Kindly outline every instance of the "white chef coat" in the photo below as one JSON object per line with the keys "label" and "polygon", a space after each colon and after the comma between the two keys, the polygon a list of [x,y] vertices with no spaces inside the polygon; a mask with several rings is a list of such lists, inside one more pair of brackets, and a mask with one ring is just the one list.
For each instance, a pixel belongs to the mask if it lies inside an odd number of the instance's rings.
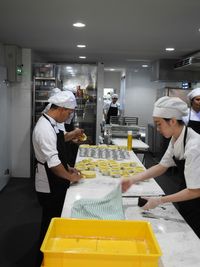
{"label": "white chef coat", "polygon": [[[41,116],[36,125],[33,131],[33,135],[32,138],[35,155],[36,158],[39,162],[44,163],[46,162],[49,168],[54,167],[60,164],[61,162],[58,156],[57,143],[57,137],[56,133],[60,132],[59,131],[60,125],[52,118],[46,114],[45,114],[49,119],[51,121],[52,125],[50,123],[44,116]],[[38,166],[36,171],[35,184],[36,191],[41,192],[49,193],[50,189],[49,184],[44,165],[38,163]],[[54,128],[51,126],[54,125]]]}
{"label": "white chef coat", "polygon": [[120,107],[120,103],[116,102],[117,103],[112,103],[112,101],[105,101],[104,103],[104,107],[102,108],[106,111],[104,112],[108,112],[109,108],[112,107],[117,107],[119,112]]}
{"label": "white chef coat", "polygon": [[190,108],[188,111],[188,115],[182,118],[185,124],[187,125],[189,121],[189,119],[195,121],[199,121],[200,123],[200,112],[198,112],[194,111],[191,107],[191,115],[190,112]]}
{"label": "white chef coat", "polygon": [[196,133],[193,129],[189,128],[188,128],[186,141],[185,148],[185,152],[184,149],[184,135],[186,127],[184,125],[184,127],[180,135],[176,141],[176,143],[174,138],[172,137],[168,147],[165,153],[160,162],[160,164],[166,167],[169,167],[176,166],[175,162],[173,160],[173,156],[174,156],[178,159],[185,159],[185,167],[184,172],[186,184],[187,188],[191,189],[195,189],[200,188],[200,135]]}

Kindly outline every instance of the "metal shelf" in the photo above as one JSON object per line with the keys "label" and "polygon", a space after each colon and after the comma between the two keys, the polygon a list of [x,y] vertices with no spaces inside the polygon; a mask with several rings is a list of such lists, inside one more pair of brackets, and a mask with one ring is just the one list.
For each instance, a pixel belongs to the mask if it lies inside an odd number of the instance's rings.
{"label": "metal shelf", "polygon": [[35,102],[42,102],[40,103],[48,102],[48,99],[44,100],[35,100]]}
{"label": "metal shelf", "polygon": [[54,77],[34,77],[35,80],[50,80],[54,81],[57,79]]}

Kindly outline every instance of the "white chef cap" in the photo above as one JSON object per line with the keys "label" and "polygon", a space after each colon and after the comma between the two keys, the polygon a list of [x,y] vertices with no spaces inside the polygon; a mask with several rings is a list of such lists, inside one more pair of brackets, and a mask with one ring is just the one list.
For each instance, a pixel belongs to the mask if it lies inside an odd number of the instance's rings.
{"label": "white chef cap", "polygon": [[112,99],[115,98],[119,99],[118,98],[118,94],[113,94],[112,97]]}
{"label": "white chef cap", "polygon": [[77,92],[77,87],[66,87],[66,86],[62,89],[65,91],[70,91],[74,93],[75,95]]}
{"label": "white chef cap", "polygon": [[48,99],[48,102],[52,104],[57,105],[57,106],[71,109],[75,109],[75,108],[77,104],[76,103],[76,99],[74,95],[71,91],[62,91],[52,96]]}
{"label": "white chef cap", "polygon": [[53,88],[51,92],[51,96],[52,96],[62,91],[58,88]]}
{"label": "white chef cap", "polygon": [[183,116],[187,116],[188,112],[188,107],[186,103],[184,101],[177,97],[173,97],[165,96],[160,98],[154,103],[153,117],[169,118],[176,118],[177,120],[181,120]]}
{"label": "white chef cap", "polygon": [[[51,91],[51,96],[53,96],[58,93],[62,91],[58,88],[53,88]],[[43,113],[49,112],[48,111],[51,107],[51,103],[49,103],[42,112]]]}
{"label": "white chef cap", "polygon": [[195,97],[198,96],[200,96],[200,88],[195,88],[197,89],[194,89],[187,95],[190,101],[191,100]]}

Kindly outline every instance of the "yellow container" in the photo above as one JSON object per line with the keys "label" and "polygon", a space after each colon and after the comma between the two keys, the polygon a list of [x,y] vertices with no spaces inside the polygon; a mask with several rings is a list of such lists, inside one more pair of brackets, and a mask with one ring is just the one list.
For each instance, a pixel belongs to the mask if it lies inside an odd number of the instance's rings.
{"label": "yellow container", "polygon": [[54,218],[51,222],[40,250],[44,253],[43,265],[46,267],[95,267],[123,267],[157,267],[159,258],[162,254],[159,246],[151,227],[150,223],[145,221],[128,221],[76,219],[68,219]]}
{"label": "yellow container", "polygon": [[127,150],[131,151],[132,149],[132,131],[128,131],[127,142]]}

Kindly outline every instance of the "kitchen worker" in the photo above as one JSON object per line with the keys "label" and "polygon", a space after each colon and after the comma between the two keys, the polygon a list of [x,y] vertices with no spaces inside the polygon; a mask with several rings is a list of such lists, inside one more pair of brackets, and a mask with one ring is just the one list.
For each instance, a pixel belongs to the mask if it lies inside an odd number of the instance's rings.
{"label": "kitchen worker", "polygon": [[188,116],[184,117],[183,119],[185,123],[186,123],[188,127],[190,127],[199,134],[200,134],[200,88],[194,88],[188,95],[188,97],[190,101],[191,106],[190,107],[189,111]]}
{"label": "kitchen worker", "polygon": [[[70,150],[70,153],[66,153],[67,161],[67,162],[70,166],[74,167],[77,154],[80,141],[79,141],[82,136],[83,136],[84,130],[79,128],[75,128],[74,125],[73,120],[74,116],[74,113],[75,112],[71,113],[68,119],[63,123],[57,123],[59,129],[63,131],[64,131],[65,145],[66,152]],[[51,96],[52,96],[58,93],[62,92],[62,91],[58,88],[53,88],[51,92]],[[45,108],[42,113],[46,113],[50,108],[51,107],[51,103],[49,103]],[[70,91],[74,94],[75,94],[75,91],[73,87],[73,90],[67,89],[66,88],[63,92]]]}
{"label": "kitchen worker", "polygon": [[186,116],[188,111],[187,104],[178,97],[173,97],[163,96],[155,102],[153,113],[153,119],[158,131],[166,138],[171,138],[169,145],[164,155],[159,163],[141,173],[134,175],[127,180],[122,178],[122,191],[124,192],[130,188],[130,186],[136,183],[153,177],[157,177],[165,173],[169,167],[177,166],[179,170],[179,182],[178,181],[179,191],[173,194],[164,196],[145,198],[149,201],[143,206],[143,210],[152,209],[168,202],[177,202],[179,211],[198,236],[200,239],[200,159],[200,136],[192,129],[186,126],[182,120],[182,116]]}
{"label": "kitchen worker", "polygon": [[116,116],[120,115],[120,104],[116,101],[118,101],[118,96],[117,94],[113,94],[111,98],[112,99],[110,103],[110,101],[105,103],[104,107],[103,108],[104,116],[106,123],[106,124],[110,124],[110,117],[112,116]]}
{"label": "kitchen worker", "polygon": [[[77,170],[68,166],[66,158],[66,153],[70,153],[70,151],[65,151],[64,131],[60,130],[59,125],[67,120],[74,111],[76,104],[76,100],[73,93],[69,91],[65,92],[59,92],[49,98],[48,101],[51,105],[49,110],[41,116],[34,128],[32,137],[34,150],[37,161],[37,167],[35,177],[35,186],[39,202],[42,208],[42,217],[40,239],[40,245],[44,237],[50,221],[54,217],[60,217],[65,197],[66,192],[71,182],[75,182],[80,181],[81,177]],[[41,263],[42,257],[40,254],[38,266]]]}

